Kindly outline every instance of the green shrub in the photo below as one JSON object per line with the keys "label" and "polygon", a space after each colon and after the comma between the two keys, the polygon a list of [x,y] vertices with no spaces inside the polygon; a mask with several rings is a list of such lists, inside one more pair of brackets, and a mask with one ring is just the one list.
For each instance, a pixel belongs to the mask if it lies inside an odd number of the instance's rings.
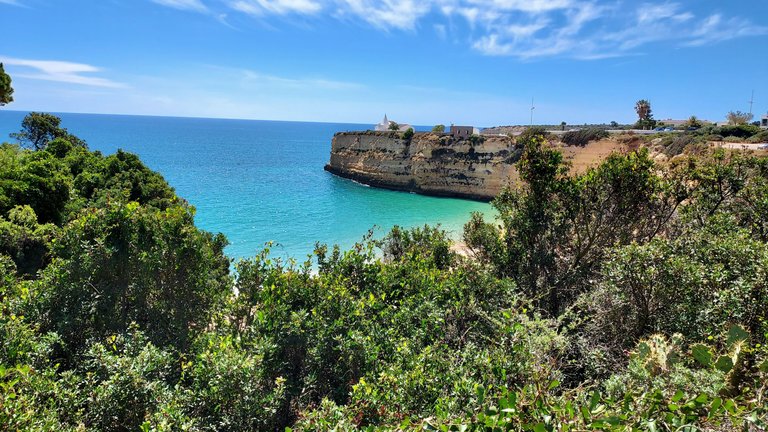
{"label": "green shrub", "polygon": [[762,130],[762,131],[754,135],[748,139],[748,142],[753,143],[768,143],[768,130]]}
{"label": "green shrub", "polygon": [[693,134],[681,133],[665,137],[660,144],[662,147],[662,152],[669,157],[672,157],[683,153],[687,147],[699,142],[699,141]]}
{"label": "green shrub", "polygon": [[152,342],[160,346],[170,344],[181,350],[185,350],[199,327],[208,322],[212,310],[230,291],[231,283],[228,273],[229,262],[222,252],[226,242],[222,236],[213,236],[194,227],[191,208],[177,207],[162,211],[134,203],[124,204],[118,202],[101,209],[89,210],[63,228],[54,249],[55,259],[42,273],[39,285],[43,300],[40,319],[46,330],[55,331],[63,338],[68,356],[76,353],[92,341],[125,331],[131,323],[136,323]]}
{"label": "green shrub", "polygon": [[605,129],[590,128],[588,129],[582,129],[575,131],[569,131],[562,135],[561,141],[567,145],[572,146],[585,146],[591,141],[607,138],[609,134]]}
{"label": "green shrub", "polygon": [[603,268],[604,280],[596,291],[587,294],[583,301],[591,318],[587,326],[590,338],[617,353],[634,345],[639,339],[654,333],[681,333],[688,341],[705,341],[709,336],[719,334],[731,323],[739,323],[759,335],[760,322],[765,322],[767,316],[762,304],[768,300],[765,269],[768,264],[768,248],[764,243],[753,240],[743,231],[719,232],[715,229],[706,229],[701,232],[688,234],[675,240],[656,240],[646,245],[631,245],[616,249]]}
{"label": "green shrub", "polygon": [[758,126],[747,124],[741,125],[728,125],[720,127],[718,133],[719,135],[736,137],[745,139],[757,134],[760,132],[760,128]]}

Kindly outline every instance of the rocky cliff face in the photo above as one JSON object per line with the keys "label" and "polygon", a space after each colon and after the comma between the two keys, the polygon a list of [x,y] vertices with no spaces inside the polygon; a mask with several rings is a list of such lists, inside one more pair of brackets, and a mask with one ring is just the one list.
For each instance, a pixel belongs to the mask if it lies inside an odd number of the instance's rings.
{"label": "rocky cliff face", "polygon": [[418,133],[409,139],[404,139],[401,132],[373,132],[339,132],[333,137],[330,162],[324,169],[334,174],[373,186],[438,196],[459,197],[486,201],[494,198],[503,188],[518,178],[514,164],[520,156],[520,151],[515,149],[511,138],[500,136],[486,136],[455,139],[447,135],[427,133]]}

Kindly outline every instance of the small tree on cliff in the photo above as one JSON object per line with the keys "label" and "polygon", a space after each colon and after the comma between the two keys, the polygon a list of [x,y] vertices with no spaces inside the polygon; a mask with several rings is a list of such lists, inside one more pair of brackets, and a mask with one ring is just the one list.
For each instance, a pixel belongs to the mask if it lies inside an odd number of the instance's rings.
{"label": "small tree on cliff", "polygon": [[4,70],[3,64],[0,62],[0,106],[3,106],[14,101],[12,95],[14,91],[11,85],[11,78]]}
{"label": "small tree on cliff", "polygon": [[445,125],[441,124],[437,124],[439,125],[436,125],[432,128],[432,132],[439,133],[444,133],[445,131]]}
{"label": "small tree on cliff", "polygon": [[398,131],[400,127],[399,124],[393,121],[390,121],[388,129],[391,131]]}
{"label": "small tree on cliff", "polygon": [[638,116],[638,121],[636,124],[637,127],[641,129],[649,129],[655,126],[656,122],[653,117],[650,101],[643,99],[636,102],[635,109]]}
{"label": "small tree on cliff", "polygon": [[61,119],[55,115],[44,113],[33,112],[24,117],[22,124],[22,130],[16,133],[11,133],[10,136],[20,142],[22,146],[36,150],[41,150],[45,149],[49,142],[58,138],[64,139],[74,146],[86,147],[86,143],[81,139],[71,134],[64,128],[60,128]]}

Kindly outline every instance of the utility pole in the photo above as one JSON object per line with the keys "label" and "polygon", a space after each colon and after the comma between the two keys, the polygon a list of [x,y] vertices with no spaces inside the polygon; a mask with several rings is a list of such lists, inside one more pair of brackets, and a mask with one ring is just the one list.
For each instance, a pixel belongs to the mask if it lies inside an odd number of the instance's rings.
{"label": "utility pole", "polygon": [[530,111],[531,111],[530,116],[530,126],[534,125],[533,124],[533,116],[535,108],[534,103],[534,99],[532,96],[532,99]]}
{"label": "utility pole", "polygon": [[750,110],[749,111],[750,117],[752,116],[754,99],[754,90],[752,90],[751,98],[748,102],[750,106]]}

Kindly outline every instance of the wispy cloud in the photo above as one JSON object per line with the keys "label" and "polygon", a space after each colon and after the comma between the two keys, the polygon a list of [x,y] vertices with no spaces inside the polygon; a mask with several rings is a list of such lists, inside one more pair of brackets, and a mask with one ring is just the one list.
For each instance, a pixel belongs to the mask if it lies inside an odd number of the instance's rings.
{"label": "wispy cloud", "polygon": [[165,6],[177,9],[184,10],[199,12],[208,12],[208,7],[200,0],[151,0],[155,3]]}
{"label": "wispy cloud", "polygon": [[267,84],[271,87],[277,86],[298,89],[316,89],[341,90],[354,90],[366,88],[365,86],[358,83],[332,80],[311,77],[307,78],[290,78],[264,74],[251,70],[240,70],[243,82],[247,85],[254,85]]}
{"label": "wispy cloud", "polygon": [[14,76],[33,79],[69,83],[87,86],[115,88],[127,87],[123,84],[105,78],[86,75],[101,72],[101,68],[86,64],[63,61],[40,60],[22,59],[0,56],[0,61],[7,66],[18,67],[21,71],[14,73]]}
{"label": "wispy cloud", "polygon": [[768,34],[768,28],[740,17],[726,17],[717,13],[697,14],[677,2],[667,1],[629,2],[622,0],[599,1],[595,0],[227,0],[209,1],[208,7],[199,0],[151,0],[156,3],[175,8],[209,13],[214,3],[219,9],[258,17],[295,15],[311,17],[330,17],[350,21],[362,21],[382,31],[418,31],[422,20],[429,19],[427,29],[435,32],[440,38],[467,41],[474,50],[488,56],[509,56],[527,59],[557,56],[588,60],[641,54],[642,46],[662,42],[682,47],[693,47],[716,43],[731,39]]}
{"label": "wispy cloud", "polygon": [[432,6],[428,0],[386,0],[382,1],[370,0],[339,0],[336,6],[336,16],[352,16],[363,20],[377,28],[384,30],[394,29],[405,30],[413,30],[419,19],[429,12]]}
{"label": "wispy cloud", "polygon": [[16,6],[24,6],[17,0],[0,0],[0,4],[4,4]]}
{"label": "wispy cloud", "polygon": [[746,20],[738,18],[725,19],[719,14],[715,14],[706,18],[692,35],[691,39],[684,43],[688,46],[700,46],[742,37],[764,35],[768,34],[768,27],[755,25]]}
{"label": "wispy cloud", "polygon": [[276,14],[280,15],[293,14],[313,14],[319,12],[323,7],[320,2],[312,0],[236,0],[229,3],[232,9],[248,14],[260,16],[267,14]]}

